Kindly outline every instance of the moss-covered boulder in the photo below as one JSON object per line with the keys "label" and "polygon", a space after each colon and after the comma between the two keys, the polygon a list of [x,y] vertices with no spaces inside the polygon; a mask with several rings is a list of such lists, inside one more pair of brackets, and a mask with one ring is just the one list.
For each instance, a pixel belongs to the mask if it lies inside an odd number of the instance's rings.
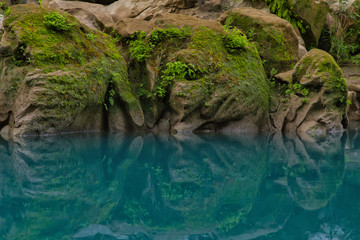
{"label": "moss-covered boulder", "polygon": [[265,128],[268,118],[269,96],[269,87],[259,54],[254,46],[237,30],[226,32],[218,21],[203,20],[188,16],[175,14],[162,14],[153,19],[154,29],[149,35],[139,34],[132,37],[128,43],[130,53],[129,66],[129,80],[139,93],[148,127],[152,129],[157,129],[175,132],[183,132],[201,130],[234,130],[255,132]]}
{"label": "moss-covered boulder", "polygon": [[293,72],[291,83],[281,87],[285,96],[278,98],[276,104],[271,107],[274,112],[272,115],[274,125],[277,130],[282,130],[289,133],[298,133],[302,138],[315,137],[324,137],[328,132],[341,131],[346,127],[347,120],[345,116],[345,112],[348,101],[347,96],[347,87],[345,79],[340,68],[336,63],[332,56],[321,50],[313,49],[304,56],[297,64]]}
{"label": "moss-covered boulder", "polygon": [[126,63],[109,37],[100,32],[91,30],[77,22],[76,19],[64,13],[59,13],[34,5],[13,5],[10,13],[5,19],[5,31],[1,40],[1,49],[7,49],[1,57],[0,114],[0,120],[1,134],[7,136],[29,134],[49,134],[67,131],[92,130],[102,130],[107,124],[104,111],[114,105],[115,99],[119,98],[126,112],[136,120],[131,122],[141,126],[143,122],[140,106],[130,91],[127,76]]}
{"label": "moss-covered boulder", "polygon": [[247,35],[250,40],[254,42],[264,63],[265,69],[269,75],[272,68],[280,72],[286,71],[292,69],[295,64],[299,59],[298,54],[298,44],[299,46],[298,38],[291,24],[285,20],[278,17],[272,14],[264,12],[260,10],[245,7],[245,8],[232,9],[221,16],[220,20],[222,24],[232,27],[235,27],[240,29]]}

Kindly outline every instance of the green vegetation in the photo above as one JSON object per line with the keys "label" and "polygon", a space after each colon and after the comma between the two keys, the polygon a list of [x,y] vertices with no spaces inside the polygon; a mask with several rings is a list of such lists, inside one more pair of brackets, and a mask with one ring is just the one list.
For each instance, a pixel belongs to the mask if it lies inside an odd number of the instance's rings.
{"label": "green vegetation", "polygon": [[147,33],[139,31],[132,35],[127,41],[129,45],[129,50],[132,58],[136,59],[138,62],[142,62],[149,58],[153,52],[155,47],[160,43],[165,40],[176,39],[187,39],[190,35],[189,28],[185,28],[181,29],[172,27],[165,29],[157,29],[152,32],[148,37],[146,34]]}
{"label": "green vegetation", "polygon": [[295,84],[289,84],[287,87],[287,88],[284,93],[287,97],[291,95],[292,94],[298,94],[305,97],[308,96],[309,92],[309,89],[298,83],[293,83]]}
{"label": "green vegetation", "polygon": [[176,62],[168,62],[165,69],[162,74],[161,79],[160,86],[158,86],[156,90],[155,95],[162,98],[165,97],[166,91],[166,87],[170,85],[172,85],[171,84],[175,78],[182,79],[186,79],[190,80],[196,78],[196,70],[194,65],[192,64],[186,64],[179,61],[174,61]]}
{"label": "green vegetation", "polygon": [[0,2],[0,14],[5,15],[3,16],[8,16],[10,14],[11,10],[9,6],[6,6],[8,5],[4,2]]}
{"label": "green vegetation", "polygon": [[261,1],[265,2],[269,7],[270,12],[278,16],[279,17],[284,19],[291,23],[294,26],[299,28],[302,33],[305,33],[307,28],[304,24],[302,20],[294,13],[293,13],[291,8],[289,5],[287,0],[251,0],[252,2]]}
{"label": "green vegetation", "polygon": [[250,45],[249,41],[247,39],[246,35],[240,31],[240,30],[235,27],[234,29],[227,29],[225,30],[226,34],[223,38],[224,44],[227,49],[230,53],[235,53],[241,50],[243,50]]}
{"label": "green vegetation", "polygon": [[360,51],[360,32],[359,28],[360,24],[360,7],[357,2],[349,4],[347,0],[339,1],[338,10],[331,13],[334,18],[334,22],[328,30],[327,29],[330,43],[330,49],[326,49],[337,61],[342,62],[347,62],[351,61],[351,58]]}

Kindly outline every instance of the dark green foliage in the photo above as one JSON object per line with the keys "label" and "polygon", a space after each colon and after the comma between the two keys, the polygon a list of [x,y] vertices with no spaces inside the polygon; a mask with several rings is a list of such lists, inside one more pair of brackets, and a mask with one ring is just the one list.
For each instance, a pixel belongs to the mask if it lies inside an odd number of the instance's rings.
{"label": "dark green foliage", "polygon": [[67,31],[71,29],[72,25],[73,24],[69,24],[66,18],[59,13],[59,12],[54,11],[44,15],[44,24],[46,27],[55,31]]}
{"label": "dark green foliage", "polygon": [[5,2],[0,2],[0,14],[3,14],[5,16],[9,15],[11,11],[10,7],[8,6],[7,5]]}
{"label": "dark green foliage", "polygon": [[359,29],[360,23],[360,17],[359,13],[360,7],[357,3],[352,3],[349,8],[347,1],[339,2],[338,10],[332,13],[334,18],[334,22],[328,30],[328,39],[330,47],[329,52],[337,61],[344,62],[349,62],[352,56],[357,55],[360,51],[360,33]]}
{"label": "dark green foliage", "polygon": [[132,58],[136,59],[139,62],[141,62],[145,61],[148,57],[150,57],[153,47],[152,45],[147,43],[145,40],[141,39],[137,40],[135,40],[130,42],[129,46],[129,50]]}
{"label": "dark green foliage", "polygon": [[298,27],[301,31],[303,33],[307,32],[306,31],[306,27],[303,23],[303,22],[296,14],[292,12],[291,8],[289,5],[287,0],[251,0],[252,2],[261,1],[265,2],[269,7],[270,12],[278,16],[279,17],[284,19],[291,23],[294,26]]}

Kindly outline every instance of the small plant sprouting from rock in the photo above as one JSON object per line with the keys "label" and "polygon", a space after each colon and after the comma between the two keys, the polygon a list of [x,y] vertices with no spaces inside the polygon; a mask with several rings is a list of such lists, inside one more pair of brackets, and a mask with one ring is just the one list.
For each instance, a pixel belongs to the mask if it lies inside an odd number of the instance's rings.
{"label": "small plant sprouting from rock", "polygon": [[68,23],[67,19],[57,11],[53,11],[44,15],[44,25],[48,28],[55,31],[61,32],[70,30],[73,25],[73,24]]}
{"label": "small plant sprouting from rock", "polygon": [[91,32],[87,33],[86,32],[86,37],[89,41],[93,42],[92,41],[97,38],[97,35]]}
{"label": "small plant sprouting from rock", "polygon": [[161,77],[160,87],[159,85],[156,90],[155,95],[161,98],[165,97],[166,91],[166,87],[172,84],[172,83],[175,78],[182,79],[187,79],[191,80],[196,78],[196,69],[194,65],[192,64],[188,64],[178,61],[174,61],[176,62],[169,62],[166,64],[166,68],[163,72],[163,74]]}
{"label": "small plant sprouting from rock", "polygon": [[287,97],[291,95],[292,94],[299,94],[305,97],[309,94],[309,89],[306,88],[302,85],[298,83],[293,83],[295,84],[289,84],[287,90],[285,90],[285,96]]}
{"label": "small plant sprouting from rock", "polygon": [[224,37],[223,36],[223,41],[225,46],[230,53],[234,53],[244,49],[250,45],[250,44],[246,36],[246,35],[236,28],[232,29],[226,29],[225,31],[226,33]]}

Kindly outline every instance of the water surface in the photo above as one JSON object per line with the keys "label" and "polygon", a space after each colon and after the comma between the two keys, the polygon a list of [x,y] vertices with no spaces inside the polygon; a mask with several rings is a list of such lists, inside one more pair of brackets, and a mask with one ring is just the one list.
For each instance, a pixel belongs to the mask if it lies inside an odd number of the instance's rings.
{"label": "water surface", "polygon": [[84,240],[103,239],[111,240],[122,239],[172,239],[176,240],[225,239],[309,239],[314,240],[337,239],[360,239],[360,140],[356,134],[333,137],[316,141],[303,141],[297,137],[287,138],[279,135],[268,137],[240,136],[196,135],[178,137],[148,135],[140,136],[87,134],[28,139],[16,143],[0,141],[0,239],[25,239],[29,240],[70,239]]}

